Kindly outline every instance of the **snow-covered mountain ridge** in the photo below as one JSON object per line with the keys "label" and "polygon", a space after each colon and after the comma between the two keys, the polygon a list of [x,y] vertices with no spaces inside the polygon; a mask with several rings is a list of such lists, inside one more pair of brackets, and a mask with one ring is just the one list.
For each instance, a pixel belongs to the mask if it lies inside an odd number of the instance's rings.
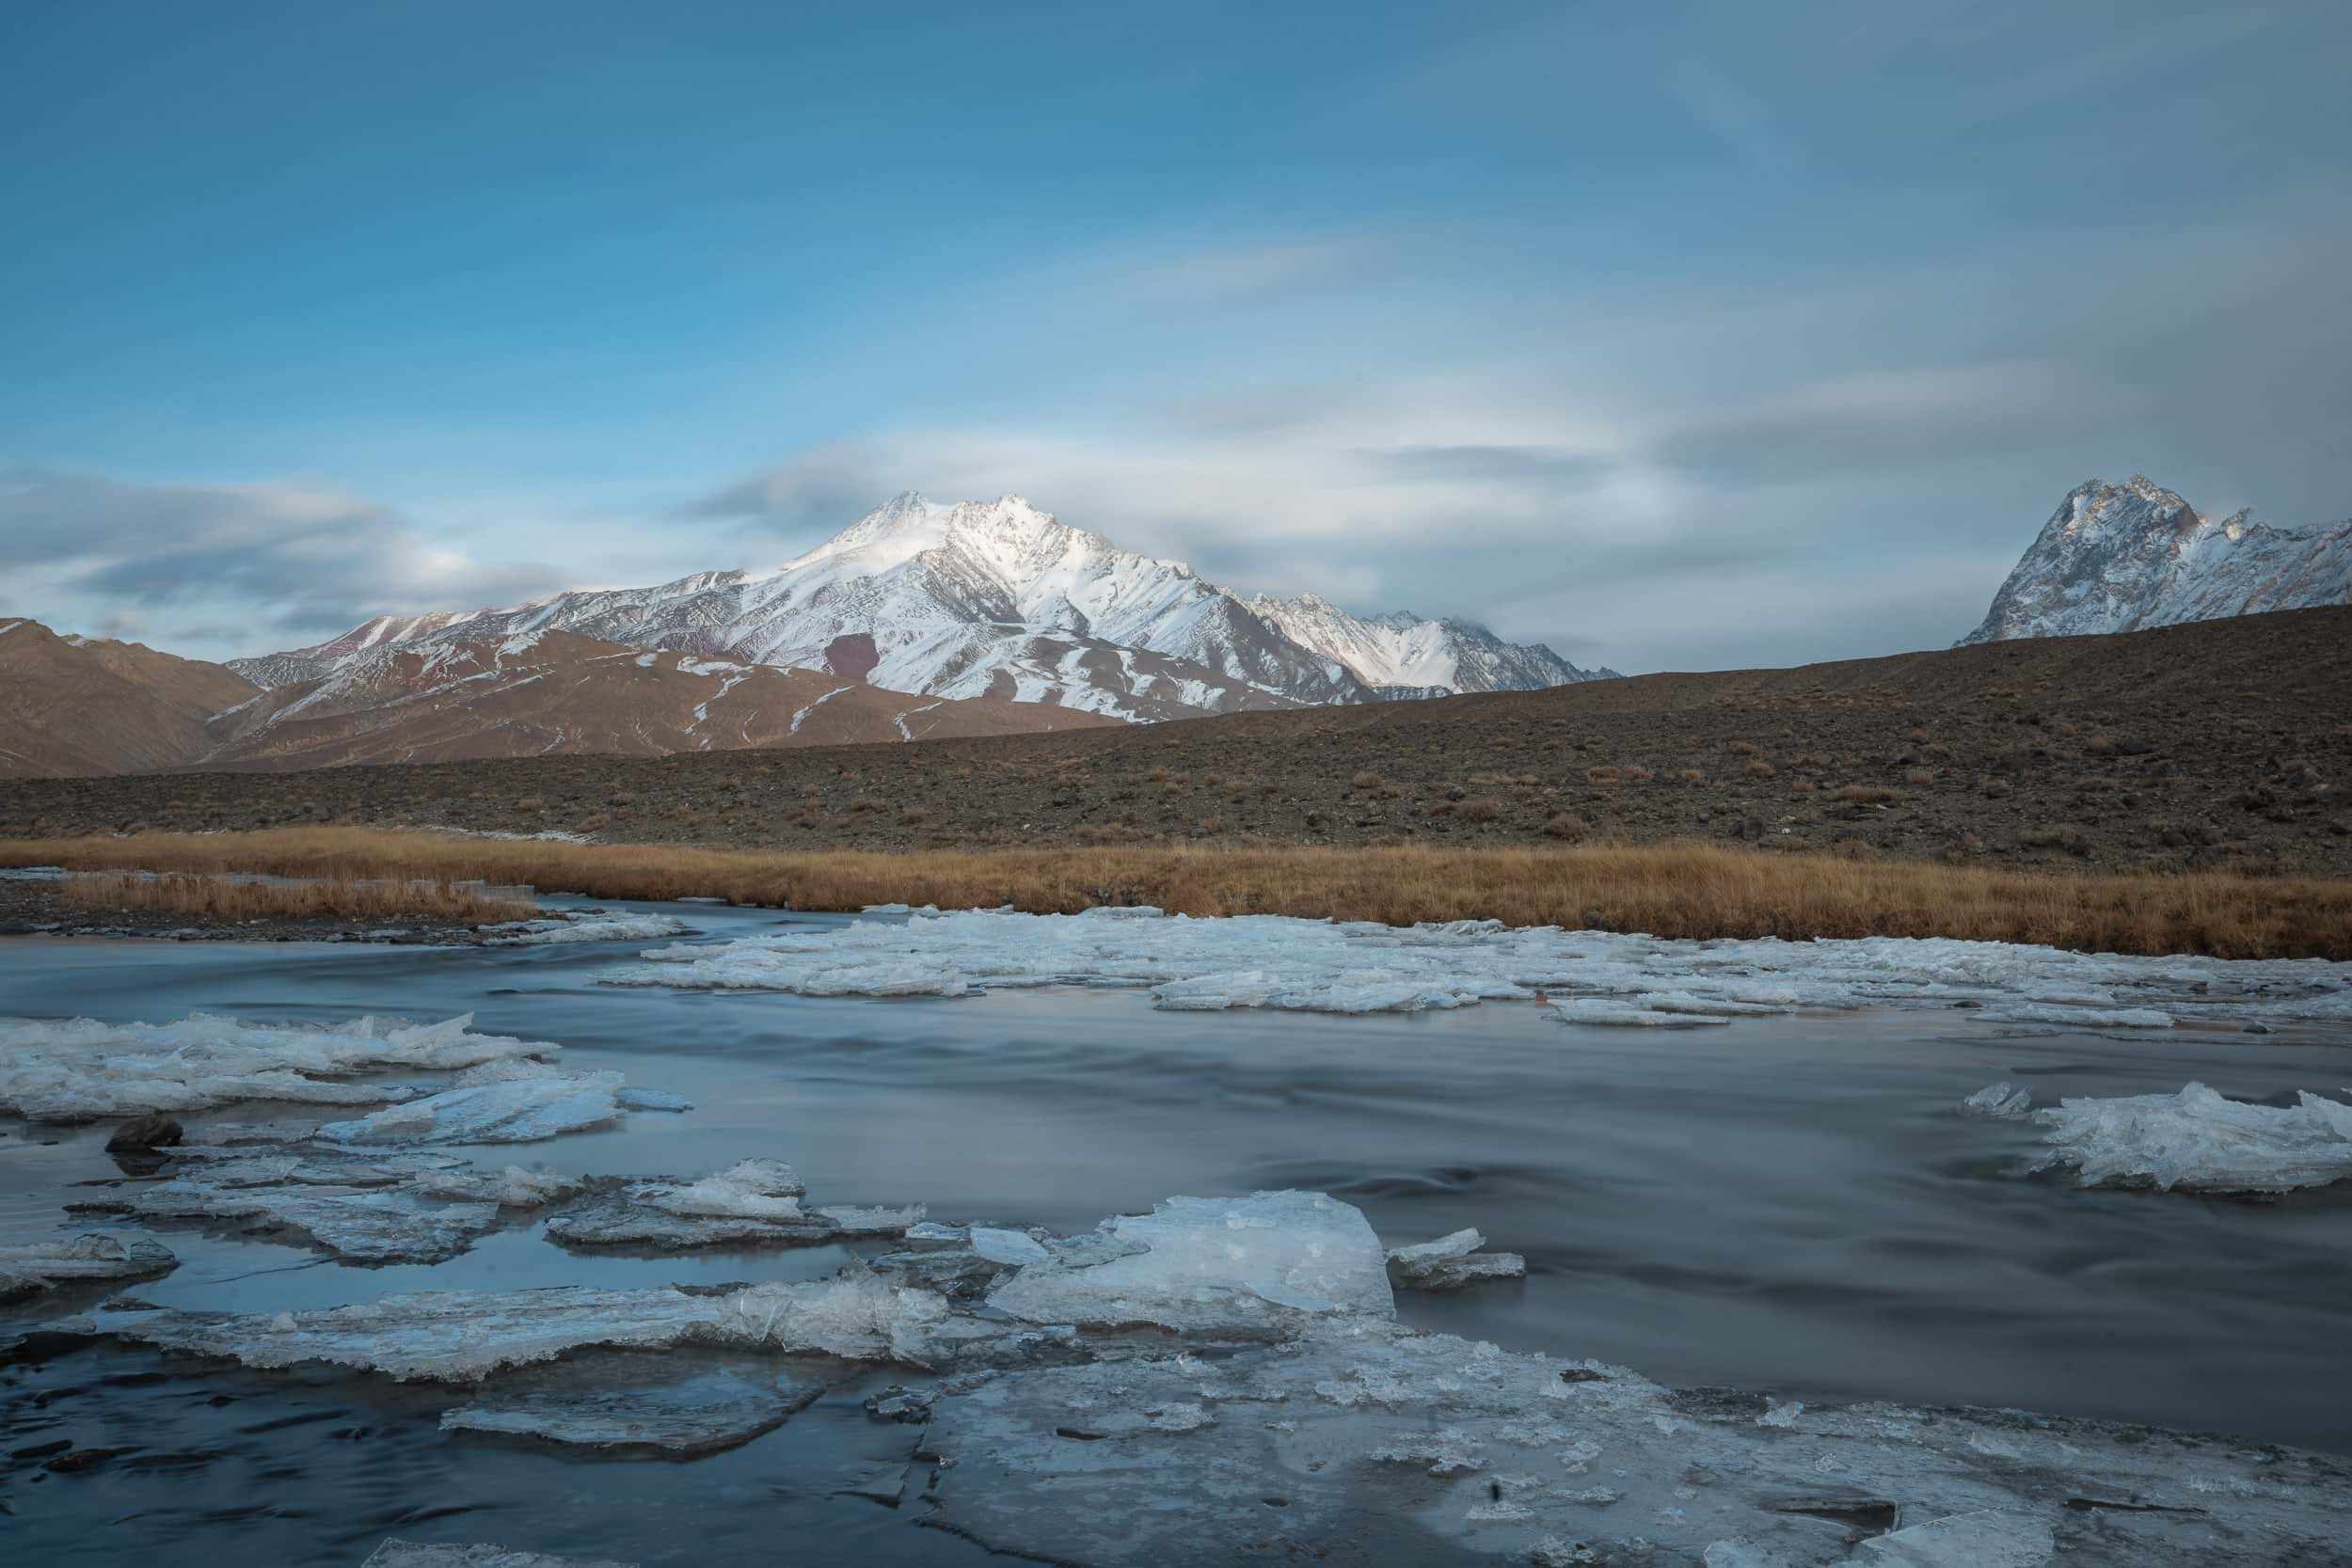
{"label": "snow-covered mountain ridge", "polygon": [[1612,674],[1580,670],[1541,645],[1512,645],[1468,621],[1353,617],[1311,594],[1295,601],[1245,597],[1202,579],[1186,564],[1124,551],[1099,533],[1070,527],[1018,497],[942,505],[907,492],[771,572],[704,572],[652,588],[565,593],[511,609],[377,618],[315,647],[232,662],[232,668],[265,686],[322,677],[344,660],[373,648],[504,638],[553,629],[634,646],[815,670],[896,690],[951,698],[986,697],[1052,704],[1129,720],[1155,720],[1257,708],[1359,703],[1395,695],[1532,689]]}
{"label": "snow-covered mountain ridge", "polygon": [[2311,530],[2286,530],[2250,520],[2247,510],[2217,520],[2201,517],[2181,495],[2137,475],[2122,485],[2092,479],[2071,491],[1995,594],[1984,622],[1961,641],[1964,644],[2020,638],[2118,632],[2265,611],[2352,603],[2352,520]]}

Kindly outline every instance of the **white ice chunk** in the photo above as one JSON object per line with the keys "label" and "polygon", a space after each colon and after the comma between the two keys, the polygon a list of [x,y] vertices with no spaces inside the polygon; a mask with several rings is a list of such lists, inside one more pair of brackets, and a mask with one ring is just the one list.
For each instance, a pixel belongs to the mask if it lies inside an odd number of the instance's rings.
{"label": "white ice chunk", "polygon": [[496,932],[486,940],[496,945],[548,944],[591,942],[643,940],[677,935],[688,929],[684,922],[673,916],[659,914],[601,914],[517,922],[488,928]]}
{"label": "white ice chunk", "polygon": [[[550,1070],[543,1073],[462,1075],[456,1086],[350,1121],[332,1122],[318,1128],[317,1136],[328,1142],[359,1145],[402,1145],[532,1142],[609,1123],[621,1115],[616,1097],[623,1079],[618,1072],[563,1073]],[[537,1064],[501,1064],[505,1069]]]}
{"label": "white ice chunk", "polygon": [[346,1106],[377,1104],[406,1092],[406,1086],[351,1081],[352,1075],[398,1068],[453,1069],[503,1059],[554,1054],[555,1045],[470,1033],[471,1014],[435,1024],[410,1025],[364,1018],[333,1027],[257,1024],[199,1013],[165,1024],[0,1019],[0,1110],[38,1120],[76,1121],[151,1111],[188,1111],[248,1100],[278,1100]]}
{"label": "white ice chunk", "polygon": [[773,1160],[745,1159],[725,1170],[679,1185],[652,1184],[640,1188],[635,1196],[650,1206],[679,1215],[791,1220],[803,1217],[800,1200],[806,1189],[789,1165]]}
{"label": "white ice chunk", "polygon": [[687,1458],[735,1448],[774,1428],[819,1396],[822,1387],[787,1376],[754,1380],[724,1370],[682,1378],[674,1372],[649,1379],[639,1377],[612,1384],[606,1370],[566,1366],[516,1386],[502,1381],[478,1402],[444,1412],[440,1429],[532,1437],[567,1446],[611,1449],[651,1449]]}
{"label": "white ice chunk", "polygon": [[1385,1320],[1394,1312],[1383,1250],[1359,1211],[1325,1194],[1286,1191],[1256,1194],[1245,1199],[1173,1197],[1145,1215],[1106,1220],[1101,1229],[1142,1249],[1083,1267],[1032,1261],[989,1293],[991,1307],[1036,1323],[1156,1323],[1179,1330],[1277,1326],[1297,1314],[1362,1315]]}
{"label": "white ice chunk", "polygon": [[622,1109],[636,1111],[680,1113],[693,1110],[693,1103],[684,1097],[670,1091],[626,1086],[615,1097]]}
{"label": "white ice chunk", "polygon": [[2065,1099],[2059,1106],[2033,1113],[2051,1148],[2033,1168],[2074,1167],[2081,1184],[2152,1187],[2161,1190],[2272,1193],[2328,1184],[2352,1178],[2352,1107],[2304,1091],[2293,1106],[2274,1107],[2231,1101],[2201,1083],[2191,1083],[2173,1095]]}
{"label": "white ice chunk", "polygon": [[1048,1263],[1052,1256],[1041,1243],[1025,1233],[1005,1228],[975,1226],[969,1231],[969,1241],[973,1251],[992,1261],[1016,1266]]}
{"label": "white ice chunk", "polygon": [[2021,1119],[2030,1111],[2032,1096],[2029,1090],[2003,1081],[1971,1094],[1963,1101],[1961,1107],[1963,1114],[1996,1119]]}

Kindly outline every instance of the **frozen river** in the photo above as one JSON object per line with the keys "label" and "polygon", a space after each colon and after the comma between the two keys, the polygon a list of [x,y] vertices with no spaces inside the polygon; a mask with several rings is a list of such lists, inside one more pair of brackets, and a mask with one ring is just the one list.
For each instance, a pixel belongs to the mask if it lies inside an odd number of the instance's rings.
{"label": "frozen river", "polygon": [[[476,1164],[590,1176],[696,1174],[754,1156],[787,1161],[825,1203],[930,1206],[930,1216],[1077,1232],[1171,1196],[1302,1188],[1345,1199],[1392,1245],[1472,1227],[1529,1262],[1527,1278],[1395,1298],[1403,1322],[1518,1351],[1626,1365],[1668,1386],[1727,1385],[1782,1401],[2011,1406],[2351,1454],[2352,1187],[2326,1187],[2268,1200],[2079,1189],[2062,1176],[2020,1177],[2040,1130],[1955,1114],[1962,1098],[2003,1079],[2056,1100],[2169,1093],[2190,1081],[2269,1104],[2352,1083],[2352,1025],[2312,1021],[2246,1034],[2223,1018],[2156,1032],[1976,1018],[1952,1007],[1777,1013],[1687,1031],[1567,1024],[1530,1001],[1370,1014],[1159,1010],[1135,990],[1007,989],[955,1001],[599,985],[646,942],[500,948],[10,941],[0,944],[0,1016],[160,1022],[202,1010],[249,1022],[337,1023],[369,1013],[435,1022],[471,1012],[476,1031],[560,1043],[563,1066],[685,1096],[695,1108],[528,1144],[463,1148]],[[651,1563],[799,1561],[798,1530],[829,1560],[977,1562],[981,1549],[868,1494],[904,1442],[860,1403],[893,1377],[849,1367],[813,1406],[741,1448],[690,1463],[596,1458],[437,1431],[451,1391],[314,1368],[256,1371],[104,1341],[24,1348],[0,1374],[0,1524],[14,1560],[63,1563],[163,1559],[357,1565],[388,1534]],[[156,1307],[264,1314],[367,1302],[413,1291],[820,1279],[846,1261],[844,1245],[598,1257],[555,1247],[518,1217],[443,1263],[366,1267],[215,1227],[155,1226],[181,1266],[129,1291]],[[120,1174],[103,1146],[112,1119],[74,1129],[0,1121],[0,1240],[54,1232],[75,1184]],[[839,920],[691,905],[686,942],[834,928]],[[103,1457],[84,1469],[42,1467],[61,1438]],[[185,1120],[252,1119],[246,1105]],[[14,1327],[60,1313],[17,1307]]]}

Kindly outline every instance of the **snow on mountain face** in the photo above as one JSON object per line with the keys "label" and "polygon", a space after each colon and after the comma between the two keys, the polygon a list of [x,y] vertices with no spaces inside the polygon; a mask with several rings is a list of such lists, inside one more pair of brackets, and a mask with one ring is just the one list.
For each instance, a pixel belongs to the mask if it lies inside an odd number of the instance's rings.
{"label": "snow on mountain face", "polygon": [[367,649],[560,630],[608,641],[828,672],[884,688],[947,698],[989,697],[1061,705],[1128,720],[1160,720],[1242,709],[1352,703],[1458,689],[1524,689],[1590,677],[1544,648],[1511,645],[1465,622],[1360,621],[1314,599],[1245,601],[1178,563],[1122,551],[1100,534],[1069,527],[1018,497],[941,505],[911,493],[898,496],[838,534],[769,573],[703,573],[654,588],[567,593],[514,609],[373,620],[327,643],[234,665],[257,683],[312,678]]}
{"label": "snow on mountain face", "polygon": [[2116,632],[2265,611],[2352,603],[2352,520],[2311,531],[2289,531],[2249,521],[2246,511],[2217,521],[2201,517],[2179,494],[2137,475],[2121,486],[2093,479],[2072,490],[1996,594],[1984,623],[1961,641],[1964,644],[2020,638]]}
{"label": "snow on mountain face", "polygon": [[1368,620],[1346,613],[1312,593],[1286,600],[1261,594],[1245,602],[1251,612],[1296,643],[1333,661],[1375,691],[1422,694],[1533,689],[1615,676],[1613,670],[1580,670],[1542,644],[1519,645],[1504,642],[1482,626],[1456,619],[1423,619],[1401,612]]}

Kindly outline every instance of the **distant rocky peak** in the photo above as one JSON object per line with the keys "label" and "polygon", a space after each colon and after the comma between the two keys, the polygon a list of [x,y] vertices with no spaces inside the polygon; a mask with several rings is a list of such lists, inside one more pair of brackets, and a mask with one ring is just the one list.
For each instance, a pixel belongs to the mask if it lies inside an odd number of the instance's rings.
{"label": "distant rocky peak", "polygon": [[2070,491],[1996,593],[1984,622],[1963,641],[1979,642],[2026,637],[2103,633],[2267,610],[2342,603],[2352,596],[2352,523],[2311,531],[2281,530],[2252,522],[2244,509],[2219,520],[2206,520],[2180,495],[2141,474],[2121,484],[2091,479]]}

